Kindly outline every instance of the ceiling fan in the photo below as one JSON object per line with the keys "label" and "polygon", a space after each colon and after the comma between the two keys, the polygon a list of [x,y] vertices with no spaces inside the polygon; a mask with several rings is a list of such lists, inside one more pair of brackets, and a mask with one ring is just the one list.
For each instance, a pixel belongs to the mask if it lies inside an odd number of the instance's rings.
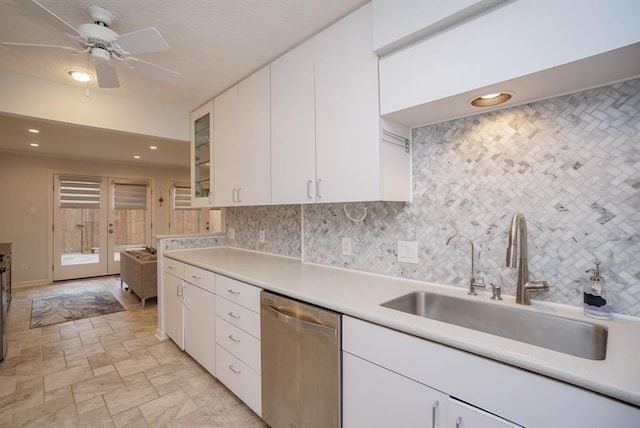
{"label": "ceiling fan", "polygon": [[81,45],[80,49],[67,46],[16,43],[4,42],[5,46],[24,51],[48,51],[57,50],[75,54],[87,53],[93,58],[99,87],[104,88],[118,88],[120,84],[116,69],[111,61],[112,57],[122,62],[127,66],[148,76],[172,84],[177,83],[181,77],[180,73],[134,57],[130,55],[169,51],[169,46],[163,37],[155,28],[151,27],[120,35],[108,28],[115,20],[115,16],[106,9],[96,6],[92,6],[88,9],[94,23],[81,24],[76,28],[67,23],[36,0],[18,2],[33,15],[38,15],[76,41]]}

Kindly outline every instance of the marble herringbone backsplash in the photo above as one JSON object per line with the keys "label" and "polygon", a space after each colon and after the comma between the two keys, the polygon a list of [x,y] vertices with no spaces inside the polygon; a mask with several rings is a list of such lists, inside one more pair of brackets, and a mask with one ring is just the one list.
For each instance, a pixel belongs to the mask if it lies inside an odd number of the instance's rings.
{"label": "marble herringbone backsplash", "polygon": [[[299,206],[233,208],[227,214],[228,226],[235,227],[238,238],[231,245],[297,257],[302,254],[300,234],[301,216],[304,221],[304,261],[463,287],[468,283],[470,265],[469,244],[461,239],[444,246],[448,237],[456,233],[468,235],[476,245],[476,270],[488,282],[501,283],[505,294],[515,294],[515,269],[504,268],[507,229],[511,215],[519,210],[528,221],[530,279],[547,279],[554,288],[535,298],[579,306],[581,302],[580,288],[594,259],[600,260],[608,289],[615,298],[614,311],[640,317],[640,79],[494,112],[413,129],[414,203],[385,203],[347,204],[355,217],[366,205],[369,214],[363,223],[353,223],[345,217],[342,204],[305,205],[301,215]],[[417,265],[397,262],[397,240],[419,242],[419,261]],[[342,256],[340,240],[343,236],[352,238],[352,256]],[[259,228],[265,228],[269,237],[266,244],[258,244]]]}

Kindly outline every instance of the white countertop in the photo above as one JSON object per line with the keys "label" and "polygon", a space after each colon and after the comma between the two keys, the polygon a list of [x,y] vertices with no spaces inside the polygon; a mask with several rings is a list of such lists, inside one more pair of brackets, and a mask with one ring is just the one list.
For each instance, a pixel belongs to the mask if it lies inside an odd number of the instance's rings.
{"label": "white countertop", "polygon": [[[262,288],[384,326],[480,355],[588,389],[635,405],[640,407],[640,322],[630,317],[615,317],[613,321],[596,320],[583,316],[581,308],[533,301],[531,306],[516,305],[513,296],[504,296],[501,302],[490,301],[490,293],[480,292],[478,296],[470,297],[460,288],[304,263],[296,259],[225,247],[203,249],[168,251],[165,256],[258,286]],[[430,291],[466,299],[480,299],[491,304],[517,306],[523,310],[540,311],[599,324],[608,327],[608,342],[606,360],[598,361],[577,357],[516,341],[382,307],[380,304],[410,292],[419,290]]]}

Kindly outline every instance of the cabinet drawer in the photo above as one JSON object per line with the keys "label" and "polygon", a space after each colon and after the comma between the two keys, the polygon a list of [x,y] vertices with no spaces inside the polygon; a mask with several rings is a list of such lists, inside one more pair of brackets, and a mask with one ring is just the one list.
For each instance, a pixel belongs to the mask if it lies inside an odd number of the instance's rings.
{"label": "cabinet drawer", "polygon": [[215,290],[216,294],[251,310],[257,313],[260,313],[260,288],[237,280],[220,275],[216,275],[216,283]]}
{"label": "cabinet drawer", "polygon": [[179,278],[184,279],[184,263],[178,261],[164,256],[164,271]]}
{"label": "cabinet drawer", "polygon": [[260,317],[259,313],[253,312],[246,308],[218,296],[216,296],[215,310],[216,315],[226,321],[236,326],[260,340]]}
{"label": "cabinet drawer", "polygon": [[261,416],[261,406],[262,402],[261,397],[262,393],[261,380],[261,376],[244,363],[227,351],[220,345],[216,345],[216,370],[217,378],[252,409],[258,416]]}
{"label": "cabinet drawer", "polygon": [[261,373],[261,343],[258,339],[239,328],[218,317],[216,324],[216,342],[232,354],[248,365],[259,374]]}
{"label": "cabinet drawer", "polygon": [[191,265],[185,264],[184,267],[184,280],[203,289],[212,293],[214,292],[215,275],[213,272],[202,269]]}

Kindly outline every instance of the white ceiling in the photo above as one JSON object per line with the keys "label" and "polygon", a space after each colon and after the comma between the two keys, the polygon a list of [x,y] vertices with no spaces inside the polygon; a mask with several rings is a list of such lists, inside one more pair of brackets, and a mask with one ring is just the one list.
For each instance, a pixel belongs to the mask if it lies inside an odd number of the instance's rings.
{"label": "white ceiling", "polygon": [[[127,99],[183,109],[188,113],[280,55],[362,5],[369,0],[64,0],[37,0],[73,27],[92,21],[88,12],[89,5],[97,5],[109,10],[118,17],[110,28],[120,34],[154,26],[164,37],[170,46],[170,51],[136,56],[141,59],[183,73],[181,81],[174,86],[153,80],[117,64],[121,87],[116,89],[99,89],[94,79],[89,86],[91,93],[103,93]],[[52,132],[55,127],[55,142],[44,132],[39,135],[41,145],[38,149],[43,153],[61,156],[72,153],[74,157],[98,158],[116,161],[131,161],[132,149],[142,150],[152,144],[174,146],[179,142],[88,128],[80,132],[78,126],[64,126],[50,122],[42,122]],[[87,55],[75,55],[63,53],[35,54],[19,52],[0,45],[0,70],[84,90],[84,85],[70,80],[65,71],[70,68],[87,68]],[[20,4],[31,0],[0,0],[0,41],[8,42],[63,45],[77,47],[76,42],[52,27],[40,17],[32,15]],[[3,136],[0,140],[0,150],[33,151],[24,137],[24,126],[37,124],[37,120],[22,118],[0,112]],[[163,163],[188,165],[188,145],[183,144],[181,156],[173,152],[146,159],[150,163]],[[111,137],[117,134],[122,150],[94,150],[85,143],[94,131],[96,138],[108,146]]]}

